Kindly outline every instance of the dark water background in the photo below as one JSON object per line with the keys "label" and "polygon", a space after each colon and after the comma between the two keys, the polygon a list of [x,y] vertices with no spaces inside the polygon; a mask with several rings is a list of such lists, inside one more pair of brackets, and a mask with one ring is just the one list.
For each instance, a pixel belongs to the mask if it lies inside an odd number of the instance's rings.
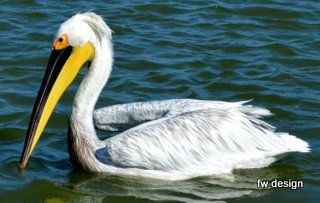
{"label": "dark water background", "polygon": [[[272,202],[316,202],[320,197],[319,121],[320,99],[320,6],[319,1],[285,0],[259,1],[122,1],[85,1],[3,0],[0,3],[0,201],[83,201],[137,202],[150,200],[201,201],[220,200],[234,202],[253,202],[257,201]],[[69,160],[67,151],[66,138],[67,125],[73,97],[85,72],[85,68],[74,83],[64,95],[54,113],[23,174],[18,173],[17,165],[22,149],[29,117],[47,62],[53,37],[60,24],[75,13],[90,10],[103,16],[114,31],[115,51],[115,62],[112,77],[104,90],[98,103],[98,107],[119,103],[172,98],[190,98],[235,101],[253,99],[252,104],[270,109],[276,115],[266,120],[277,127],[281,131],[287,131],[310,143],[313,152],[306,154],[294,153],[267,168],[235,171],[235,182],[213,177],[206,177],[183,181],[171,182],[134,178],[111,176],[107,174],[92,174],[76,171]],[[304,187],[296,190],[284,189],[274,189],[260,190],[256,189],[257,178],[270,179],[299,179],[304,181]]]}

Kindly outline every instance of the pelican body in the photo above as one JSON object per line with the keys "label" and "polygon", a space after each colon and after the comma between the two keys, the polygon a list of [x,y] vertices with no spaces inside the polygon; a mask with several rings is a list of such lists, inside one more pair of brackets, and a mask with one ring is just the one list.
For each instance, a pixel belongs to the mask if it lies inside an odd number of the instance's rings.
{"label": "pelican body", "polygon": [[[32,113],[21,159],[19,164],[20,168],[24,168],[41,135],[50,116],[62,94],[72,82],[81,68],[86,62],[90,62],[90,66],[80,85],[75,97],[69,124],[68,137],[68,148],[71,160],[76,167],[89,171],[148,177],[161,179],[174,180],[221,173],[230,173],[233,169],[266,167],[284,155],[290,152],[309,152],[309,146],[306,142],[287,133],[275,132],[275,128],[261,120],[261,117],[271,115],[270,111],[240,102],[207,101],[187,99],[177,99],[116,105],[94,110],[97,100],[111,73],[113,60],[112,31],[101,17],[93,13],[82,13],[73,16],[62,24],[56,36],[46,71]],[[95,128],[107,131],[124,131],[119,134],[105,140],[101,140],[96,136]]]}

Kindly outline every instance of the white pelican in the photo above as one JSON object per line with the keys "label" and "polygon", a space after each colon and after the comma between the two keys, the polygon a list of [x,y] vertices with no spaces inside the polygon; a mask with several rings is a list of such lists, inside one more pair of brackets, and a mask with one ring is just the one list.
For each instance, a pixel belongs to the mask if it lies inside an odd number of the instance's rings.
{"label": "white pelican", "polygon": [[[257,168],[267,166],[289,152],[306,152],[310,151],[308,143],[286,133],[275,132],[275,128],[259,119],[263,116],[267,116],[271,114],[268,110],[247,105],[242,102],[235,103],[218,101],[206,101],[187,99],[177,99],[116,105],[94,110],[95,105],[99,95],[108,80],[111,72],[113,61],[112,31],[101,17],[93,13],[84,13],[75,15],[62,24],[56,36],[48,64],[35,104],[31,117],[22,156],[19,164],[20,168],[24,168],[50,116],[60,97],[76,76],[83,64],[89,61],[91,64],[75,96],[69,125],[68,140],[68,145],[71,161],[75,166],[88,171],[130,175],[172,180],[184,179],[199,176],[223,173],[230,173],[233,169],[244,168]],[[95,127],[103,130],[112,131],[126,130],[116,136],[103,140],[98,139],[95,131]]]}

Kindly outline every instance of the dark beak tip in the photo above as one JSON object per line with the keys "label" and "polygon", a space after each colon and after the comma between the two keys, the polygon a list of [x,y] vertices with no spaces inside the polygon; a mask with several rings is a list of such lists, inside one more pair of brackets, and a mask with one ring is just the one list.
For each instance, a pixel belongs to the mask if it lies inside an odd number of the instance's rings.
{"label": "dark beak tip", "polygon": [[25,167],[22,163],[18,163],[18,165],[19,171],[23,171]]}

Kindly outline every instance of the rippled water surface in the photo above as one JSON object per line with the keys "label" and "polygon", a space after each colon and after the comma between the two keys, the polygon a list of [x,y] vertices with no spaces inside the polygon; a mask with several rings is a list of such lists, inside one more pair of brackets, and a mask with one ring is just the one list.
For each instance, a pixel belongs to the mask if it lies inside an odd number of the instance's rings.
{"label": "rippled water surface", "polygon": [[[40,201],[107,201],[118,202],[160,200],[187,201],[210,201],[214,200],[251,202],[255,201],[276,202],[284,201],[315,202],[319,199],[320,173],[319,145],[320,75],[320,4],[316,1],[284,0],[235,2],[231,1],[140,1],[80,1],[72,2],[66,1],[20,0],[15,1],[1,0],[0,8],[0,199],[7,201],[35,200]],[[189,98],[234,101],[253,99],[252,104],[270,109],[276,115],[266,120],[277,127],[281,131],[287,131],[310,143],[313,152],[306,154],[293,153],[268,168],[234,171],[234,178],[207,177],[175,182],[158,181],[146,179],[112,176],[105,174],[90,174],[75,170],[69,160],[66,141],[67,125],[73,97],[86,70],[84,69],[71,87],[67,90],[48,124],[45,132],[35,150],[26,170],[21,175],[16,168],[22,149],[31,110],[45,69],[54,35],[61,23],[75,13],[88,10],[96,12],[104,17],[114,32],[115,62],[112,77],[105,88],[97,105],[99,107],[120,103],[171,98]],[[304,181],[304,188],[295,190],[285,189],[275,189],[259,190],[255,187],[257,178],[270,179],[300,179]],[[107,133],[100,132],[104,137],[111,135]]]}

